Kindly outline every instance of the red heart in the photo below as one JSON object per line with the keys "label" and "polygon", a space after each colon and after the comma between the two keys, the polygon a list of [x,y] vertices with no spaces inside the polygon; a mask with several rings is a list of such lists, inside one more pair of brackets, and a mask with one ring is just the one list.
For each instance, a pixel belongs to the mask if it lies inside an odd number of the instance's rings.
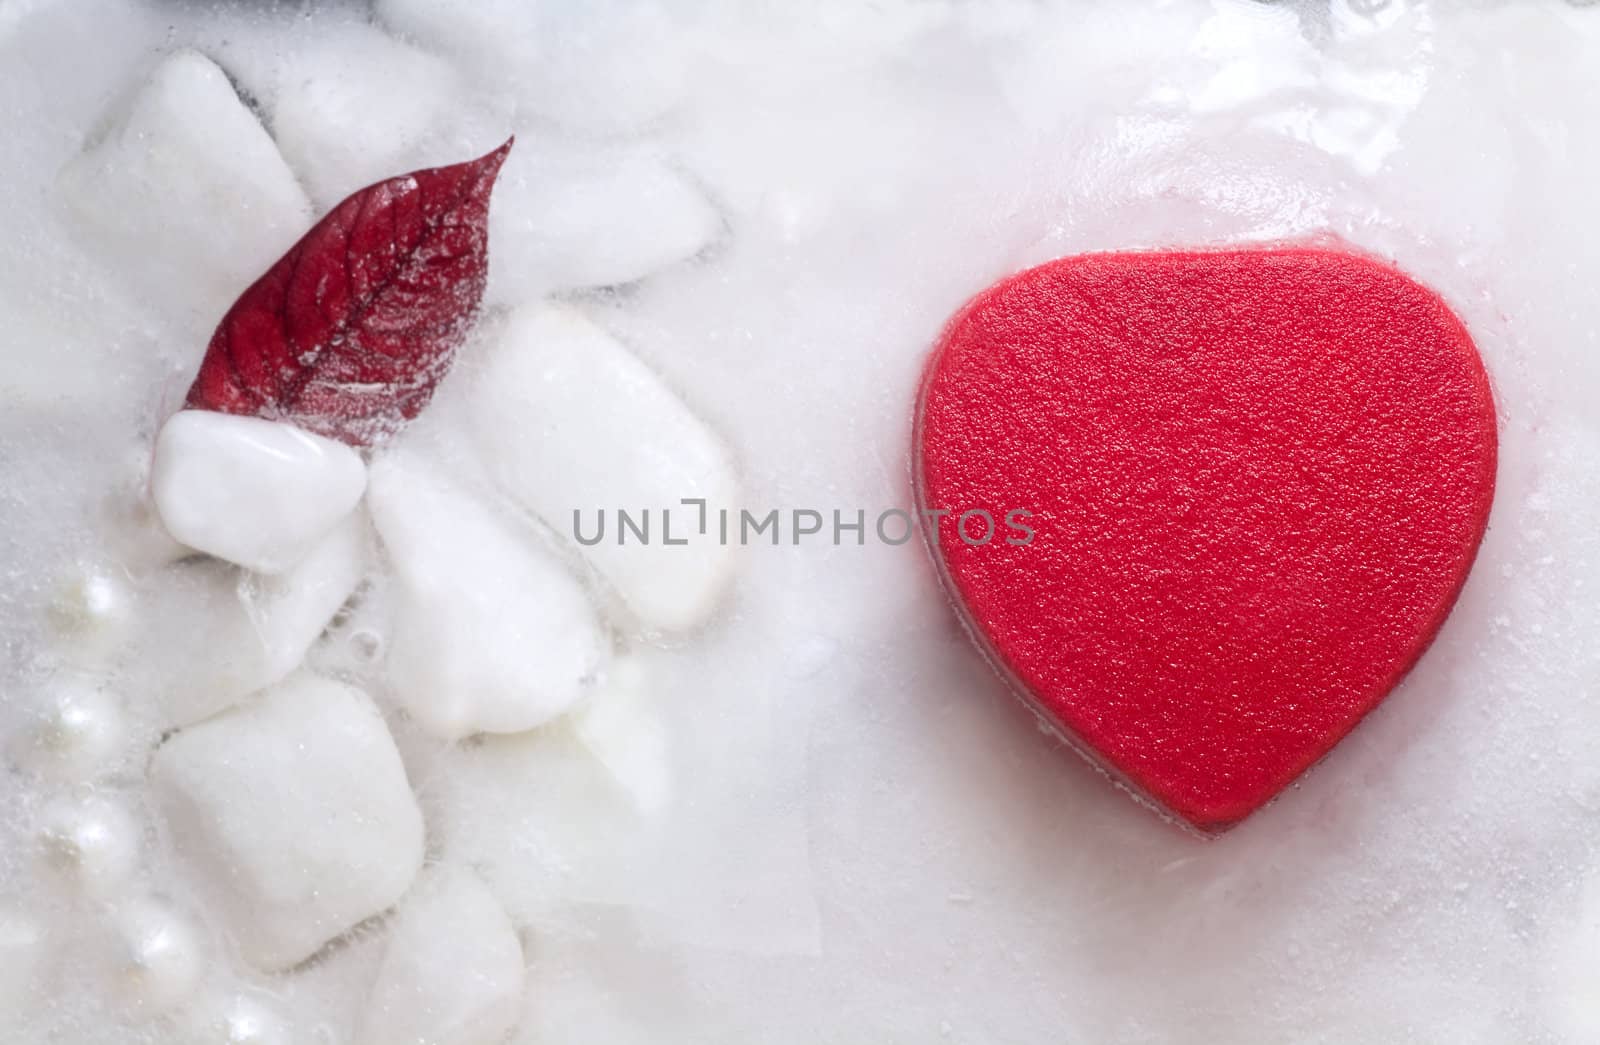
{"label": "red heart", "polygon": [[1466,328],[1436,294],[1385,263],[1329,249],[1289,248],[1206,252],[1114,253],[1063,258],[1008,278],[971,301],[946,328],[924,378],[918,421],[918,499],[923,510],[951,510],[932,530],[944,580],[981,646],[1023,697],[1079,751],[1138,794],[1206,833],[1226,829],[1265,803],[1329,750],[1390,692],[1431,642],[1463,585],[1486,524],[1497,466],[1494,408],[1487,376]]}

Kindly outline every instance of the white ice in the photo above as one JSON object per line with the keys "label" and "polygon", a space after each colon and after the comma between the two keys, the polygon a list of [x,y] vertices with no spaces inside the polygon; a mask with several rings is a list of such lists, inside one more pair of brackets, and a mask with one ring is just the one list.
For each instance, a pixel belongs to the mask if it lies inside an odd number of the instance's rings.
{"label": "white ice", "polygon": [[[203,336],[238,295],[304,232],[312,215],[308,200],[265,130],[237,96],[223,71],[199,53],[179,50],[160,62],[122,112],[61,173],[60,192],[84,236],[91,240],[116,278],[127,280],[157,306],[184,320],[189,333]],[[221,226],[235,230],[227,237],[214,234]]]}
{"label": "white ice", "polygon": [[151,769],[151,786],[178,854],[196,879],[196,891],[212,900],[241,955],[263,969],[281,969],[303,961],[346,930],[393,905],[405,892],[423,862],[423,822],[395,745],[375,705],[363,692],[335,682],[305,675],[289,679],[257,702],[181,731],[157,750]]}
{"label": "white ice", "polygon": [[152,500],[168,532],[178,543],[262,574],[280,574],[297,565],[355,508],[366,487],[366,471],[360,456],[348,446],[284,423],[201,410],[183,410],[166,421],[157,437],[151,478]]}
{"label": "white ice", "polygon": [[[466,88],[457,69],[441,58],[405,44],[369,25],[358,24],[298,42],[282,56],[263,92],[275,141],[319,208],[326,210],[355,190],[413,169],[460,161],[464,157],[459,124]],[[485,126],[477,151],[484,152],[504,138],[502,124]]]}
{"label": "white ice", "polygon": [[385,1045],[412,1040],[436,1045],[500,1045],[518,1022],[524,989],[524,958],[521,944],[503,909],[488,888],[468,869],[446,866],[430,870],[396,915],[372,992],[367,1001],[357,1037],[358,1045]]}
{"label": "white ice", "polygon": [[[719,437],[654,373],[605,330],[566,306],[538,306],[515,311],[463,379],[469,382],[468,407],[480,455],[505,491],[572,543],[582,539],[581,553],[617,591],[624,605],[648,627],[680,632],[705,620],[731,576],[736,549],[719,539],[719,512],[737,507],[737,483],[731,454]],[[622,528],[622,511],[639,531],[650,529],[647,539]]]}
{"label": "white ice", "polygon": [[374,465],[369,504],[394,577],[392,634],[388,639],[388,681],[394,697],[424,729],[449,740],[481,732],[516,732],[537,727],[571,707],[603,663],[608,645],[580,580],[555,551],[541,546],[533,530],[482,504],[471,491],[442,478],[425,462],[401,448]]}
{"label": "white ice", "polygon": [[[274,576],[256,576],[214,561],[186,561],[166,567],[146,583],[135,635],[124,652],[117,681],[158,727],[184,726],[224,710],[287,676],[299,665],[360,582],[368,568],[369,540],[365,513],[351,514],[319,543],[294,570]],[[158,655],[161,650],[183,650],[177,662]]]}
{"label": "white ice", "polygon": [[492,302],[514,304],[543,293],[578,288],[629,284],[689,259],[708,247],[721,233],[721,217],[703,192],[658,149],[634,145],[574,146],[556,138],[519,140],[500,175],[490,219],[492,266],[487,297]]}

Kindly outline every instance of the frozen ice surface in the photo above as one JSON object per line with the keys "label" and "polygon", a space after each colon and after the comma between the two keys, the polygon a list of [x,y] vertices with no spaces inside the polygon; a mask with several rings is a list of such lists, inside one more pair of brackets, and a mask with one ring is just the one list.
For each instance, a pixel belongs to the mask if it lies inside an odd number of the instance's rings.
{"label": "frozen ice surface", "polygon": [[366,487],[366,471],[361,457],[348,446],[284,423],[202,410],[182,410],[168,420],[157,437],[151,480],[153,502],[170,535],[181,544],[262,574],[280,574],[297,565],[354,509]]}
{"label": "frozen ice surface", "polygon": [[386,951],[356,1039],[363,1045],[384,1045],[413,1040],[434,1045],[499,1045],[518,1022],[524,987],[523,948],[503,909],[482,882],[469,870],[446,866],[428,871],[393,919]]}
{"label": "frozen ice surface", "polygon": [[109,125],[61,173],[60,190],[82,235],[116,278],[127,280],[192,334],[208,332],[242,291],[307,230],[311,206],[269,135],[236,94],[223,71],[198,52],[179,51],[162,60],[123,110],[109,115]]}
{"label": "frozen ice surface", "polygon": [[462,487],[440,478],[425,461],[398,449],[374,464],[369,504],[394,577],[392,633],[388,640],[388,678],[394,697],[424,729],[450,740],[481,732],[516,732],[536,727],[570,708],[603,662],[608,646],[579,578],[553,550],[541,547],[532,528],[515,526]]}
{"label": "frozen ice surface", "polygon": [[[582,542],[581,552],[645,626],[680,632],[706,619],[727,584],[737,548],[719,537],[719,511],[736,510],[737,484],[731,455],[722,440],[655,374],[607,332],[570,307],[541,304],[514,312],[472,369],[469,408],[480,454],[505,491],[569,540]],[[624,513],[635,529],[624,529]]]}
{"label": "frozen ice surface", "polygon": [[[496,514],[480,466],[561,533],[573,510],[657,496],[694,462],[662,451],[657,474],[626,455],[672,442],[672,423],[644,440],[628,399],[585,382],[547,407],[561,430],[514,411],[473,417],[479,379],[506,363],[493,337],[558,290],[612,341],[595,352],[600,373],[622,344],[737,467],[741,500],[752,507],[882,508],[905,503],[908,416],[925,350],[966,297],[1018,267],[1073,251],[1332,236],[1392,258],[1443,292],[1471,327],[1493,375],[1502,421],[1500,492],[1483,554],[1441,638],[1389,703],[1282,800],[1211,845],[1171,832],[1058,749],[990,676],[953,622],[916,546],[743,548],[718,600],[668,586],[705,620],[669,641],[616,615],[622,651],[568,716],[533,731],[444,743],[397,713],[391,726],[428,819],[430,860],[473,867],[527,946],[528,988],[512,1041],[809,1045],[885,1041],[1277,1045],[1591,1045],[1597,1033],[1596,885],[1600,872],[1600,530],[1600,325],[1595,324],[1600,8],[1552,2],[1153,0],[727,4],[433,3],[273,5],[37,0],[0,6],[0,218],[0,688],[0,737],[35,727],[39,681],[92,668],[125,711],[111,781],[93,787],[143,823],[144,766],[163,728],[211,717],[305,655],[364,575],[374,580],[330,636],[383,702],[395,577],[366,559],[359,517],[323,581],[297,570],[270,582],[217,563],[163,564],[173,549],[141,544],[138,463],[187,386],[216,316],[310,218],[286,171],[327,204],[343,183],[475,154],[512,129],[519,139],[493,214],[490,313],[422,422],[449,481]],[[73,771],[0,775],[0,896],[33,926],[1,938],[0,1038],[26,1045],[169,1045],[242,994],[263,999],[287,1041],[350,1041],[382,962],[388,922],[373,922],[289,973],[261,974],[231,948],[228,909],[200,889],[226,877],[172,873],[199,850],[147,835],[112,905],[149,885],[200,931],[208,974],[168,1024],[104,1020],[95,970],[117,958],[116,929],[60,866],[34,859],[40,815],[81,800]],[[261,655],[253,624],[292,576],[308,606],[279,658]],[[123,583],[125,618],[63,593],[78,566]],[[297,222],[277,243],[225,201],[248,196]],[[275,145],[191,44],[237,77],[281,141]],[[19,981],[42,930],[34,1012],[4,1006]],[[194,89],[135,91],[162,65]],[[345,843],[296,826],[278,848]],[[254,702],[180,733],[173,743],[262,707]],[[136,118],[164,148],[145,150],[126,131]],[[619,704],[608,689],[627,668],[638,676]]]}
{"label": "frozen ice surface", "polygon": [[328,941],[391,906],[405,892],[422,864],[423,822],[398,753],[377,709],[363,692],[332,681],[302,674],[285,682],[257,702],[179,732],[155,753],[150,779],[175,848],[197,877],[197,891],[209,898],[245,959],[265,969],[286,968],[311,956]]}

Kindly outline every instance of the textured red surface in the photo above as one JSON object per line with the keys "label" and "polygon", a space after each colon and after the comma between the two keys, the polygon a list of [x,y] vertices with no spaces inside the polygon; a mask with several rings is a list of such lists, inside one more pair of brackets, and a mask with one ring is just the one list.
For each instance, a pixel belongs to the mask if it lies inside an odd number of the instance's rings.
{"label": "textured red surface", "polygon": [[356,446],[372,445],[395,433],[425,407],[467,333],[483,294],[487,272],[487,211],[493,184],[511,146],[509,141],[494,152],[470,162],[416,172],[383,181],[352,194],[323,218],[234,304],[216,329],[186,403],[188,407],[280,419]]}
{"label": "textured red surface", "polygon": [[1486,524],[1497,463],[1491,388],[1468,333],[1440,297],[1388,265],[1336,250],[1288,248],[1221,252],[1103,254],[1062,259],[1010,277],[973,300],[948,326],[926,374],[919,417],[919,498],[927,508],[1033,510],[1031,544],[1009,545],[1005,526],[983,547],[960,541],[954,515],[940,523],[937,558],[978,639],[1029,700],[1087,755],[1142,794],[1203,831],[1223,830],[1257,809],[1331,748],[1394,687],[1431,641],[1464,582]]}

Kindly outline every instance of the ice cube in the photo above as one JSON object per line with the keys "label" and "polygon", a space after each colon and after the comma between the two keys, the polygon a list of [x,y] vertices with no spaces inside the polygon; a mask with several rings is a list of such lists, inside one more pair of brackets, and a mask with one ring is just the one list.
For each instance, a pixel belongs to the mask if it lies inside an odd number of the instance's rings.
{"label": "ice cube", "polygon": [[627,887],[638,877],[654,878],[663,871],[652,863],[660,848],[652,843],[663,821],[644,821],[626,796],[612,786],[606,770],[567,729],[548,728],[514,734],[488,735],[471,744],[457,744],[424,753],[418,772],[428,774],[430,809],[438,809],[436,833],[431,840],[445,860],[474,868],[494,890],[497,898],[518,923],[538,926],[559,917],[562,912],[593,905],[630,905],[634,900]]}
{"label": "ice cube", "polygon": [[390,907],[405,892],[422,864],[423,820],[395,746],[379,712],[366,695],[350,686],[302,673],[276,687],[257,701],[180,732],[158,750],[151,765],[151,786],[179,861],[189,868],[201,895],[208,897],[246,960],[266,970],[297,964],[358,923]]}
{"label": "ice cube", "polygon": [[360,187],[421,167],[458,162],[483,153],[509,136],[509,121],[474,102],[455,67],[439,57],[411,46],[363,23],[308,41],[286,56],[268,100],[271,129],[286,160],[299,173],[316,205],[327,209]]}
{"label": "ice cube", "polygon": [[354,512],[328,534],[294,570],[274,577],[246,577],[240,592],[241,602],[263,655],[263,673],[269,684],[282,678],[301,665],[308,650],[353,593],[367,570],[369,553],[368,521],[364,512]]}
{"label": "ice cube", "polygon": [[490,277],[487,300],[520,304],[551,290],[630,283],[698,253],[720,235],[723,220],[701,190],[654,149],[632,146],[576,148],[545,139],[520,140],[500,175],[490,213]]}
{"label": "ice cube", "polygon": [[365,1009],[358,1041],[370,1045],[390,1045],[403,1041],[427,1042],[431,1045],[494,1045],[504,1040],[518,1020],[524,984],[524,961],[520,942],[501,905],[474,873],[447,865],[430,872],[401,907],[393,923],[389,943]]}
{"label": "ice cube", "polygon": [[530,529],[521,532],[473,497],[436,474],[411,452],[396,450],[374,464],[368,505],[394,573],[394,615],[387,668],[392,691],[411,716],[429,732],[452,739],[480,732],[514,732],[532,728],[568,710],[605,657],[605,643],[597,617],[581,584],[567,567]]}
{"label": "ice cube", "polygon": [[247,575],[223,563],[207,561],[177,563],[157,575],[143,594],[140,632],[129,646],[126,679],[133,707],[154,717],[158,728],[179,727],[197,722],[229,707],[272,682],[264,643],[254,633],[243,601]]}
{"label": "ice cube", "polygon": [[[585,545],[580,550],[645,626],[672,631],[686,630],[707,618],[733,570],[733,545],[720,538],[718,511],[732,506],[737,494],[733,462],[726,446],[663,381],[612,337],[572,308],[543,304],[516,311],[486,353],[467,390],[478,448],[493,475],[506,491],[560,533]],[[625,530],[618,510],[625,510],[634,529]],[[648,539],[639,538],[641,521],[648,527]]]}
{"label": "ice cube", "polygon": [[359,503],[367,479],[361,456],[346,445],[280,422],[203,410],[183,410],[168,419],[157,439],[151,479],[153,501],[167,530],[179,543],[260,573],[279,574],[296,564]]}
{"label": "ice cube", "polygon": [[257,577],[216,561],[176,563],[155,576],[142,596],[141,630],[129,648],[123,676],[135,702],[155,709],[159,727],[181,726],[199,721],[286,677],[304,662],[307,653],[359,584],[368,566],[368,536],[365,512],[352,512],[291,571],[271,577]]}
{"label": "ice cube", "polygon": [[98,251],[106,265],[190,330],[209,331],[239,294],[294,243],[310,224],[311,205],[264,128],[239,99],[222,70],[197,52],[179,51],[165,58],[105,133],[61,172],[60,189],[84,239]]}

